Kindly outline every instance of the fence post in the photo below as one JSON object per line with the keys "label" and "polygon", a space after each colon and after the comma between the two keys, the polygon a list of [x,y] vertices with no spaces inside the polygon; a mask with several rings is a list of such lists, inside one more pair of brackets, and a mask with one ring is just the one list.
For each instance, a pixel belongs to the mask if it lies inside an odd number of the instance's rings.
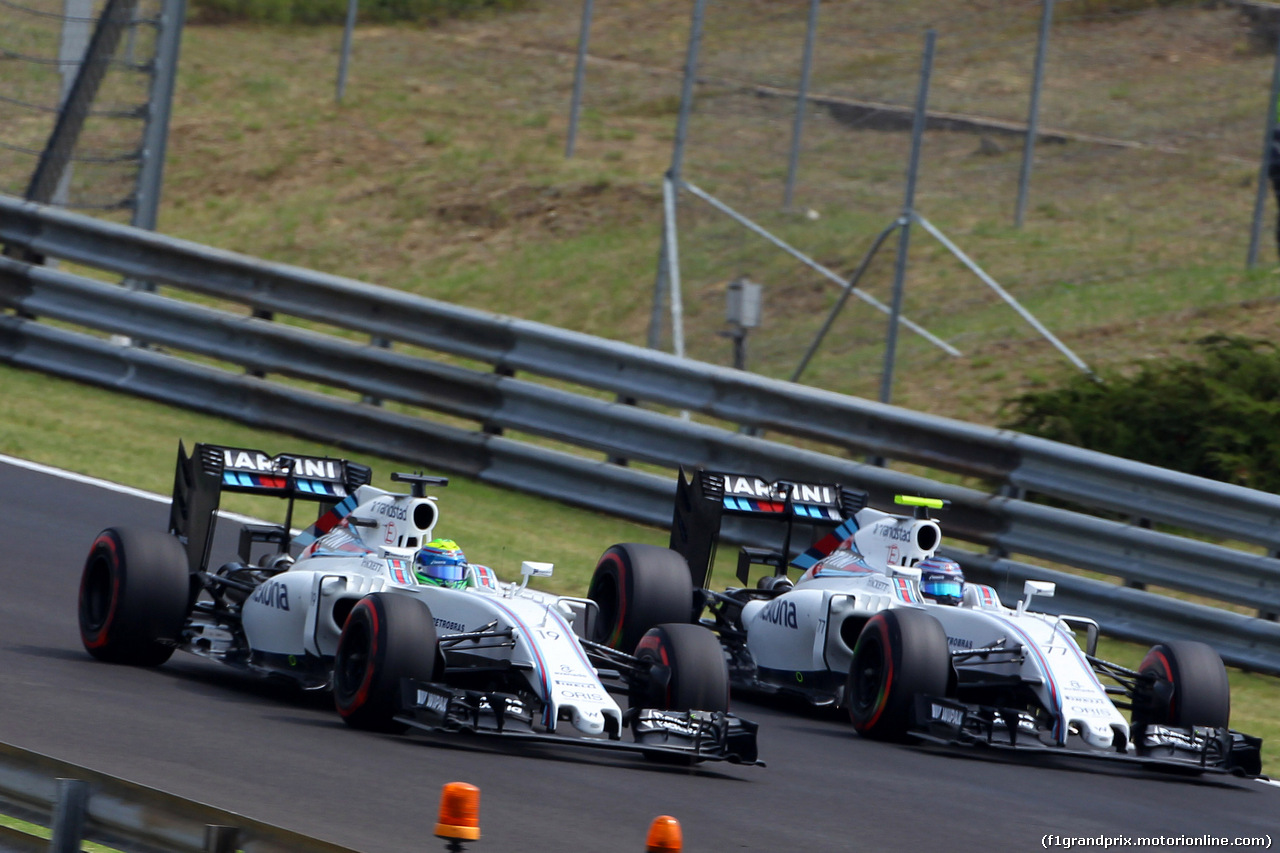
{"label": "fence post", "polygon": [[914,200],[923,135],[927,117],[927,105],[934,52],[936,41],[936,31],[930,28],[926,33],[921,75],[912,132],[912,144],[907,175],[907,183],[895,270],[892,300],[879,400],[883,403],[890,403],[896,354],[897,329],[902,307],[904,284],[908,254],[911,222],[914,217]]}
{"label": "fence post", "polygon": [[[59,60],[62,78],[59,101],[59,110],[63,107],[79,69],[84,60],[90,36],[93,10],[92,0],[63,0],[63,18],[59,54]],[[73,163],[67,163],[50,203],[59,206],[65,206],[68,200],[73,168]]]}
{"label": "fence post", "polygon": [[216,825],[206,825],[203,853],[236,853],[238,845],[238,829],[230,826]]}
{"label": "fence post", "polygon": [[342,102],[345,92],[353,33],[356,22],[358,9],[358,0],[349,0],[341,49],[335,99],[338,104]]}
{"label": "fence post", "polygon": [[1024,141],[1023,159],[1021,168],[1015,218],[1016,227],[1021,228],[1023,224],[1038,128],[1039,103],[1053,14],[1054,0],[1043,0],[1043,9],[1033,76],[1026,135]]}
{"label": "fence post", "polygon": [[588,51],[588,44],[593,11],[593,0],[584,0],[581,22],[572,96],[571,100],[569,124],[565,157],[573,158],[585,73],[585,64]]}
{"label": "fence post", "polygon": [[1276,126],[1277,99],[1280,95],[1280,38],[1277,38],[1277,48],[1275,57],[1262,152],[1258,174],[1257,187],[1247,260],[1247,267],[1251,269],[1256,265],[1261,226],[1263,217],[1267,184],[1269,177],[1271,142]]}
{"label": "fence post", "polygon": [[[660,336],[662,309],[662,298],[670,285],[669,273],[673,266],[673,250],[677,237],[674,232],[678,194],[682,183],[681,170],[699,54],[706,0],[695,0],[683,79],[680,105],[671,166],[664,181],[664,227],[648,339],[650,348],[655,348]],[[666,197],[668,182],[670,186],[671,198],[668,205]],[[676,297],[673,291],[673,317],[677,309],[674,304]]]}
{"label": "fence post", "polygon": [[163,0],[153,70],[141,158],[142,160],[137,181],[137,200],[132,219],[133,226],[151,230],[156,228],[159,202],[162,188],[171,110],[187,4],[185,0]]}
{"label": "fence post", "polygon": [[[181,39],[186,17],[186,0],[163,0],[152,71],[152,75],[136,190],[136,196],[131,225],[154,231],[158,220],[158,211],[162,189],[172,102],[180,53]],[[131,289],[153,292],[157,289],[153,282],[126,277],[122,284]]]}
{"label": "fence post", "polygon": [[108,70],[124,30],[130,25],[139,0],[107,0],[90,38],[80,68],[61,105],[53,129],[43,150],[25,193],[25,199],[49,204],[69,163],[102,81]]}
{"label": "fence post", "polygon": [[672,349],[674,354],[680,357],[684,357],[683,311],[678,246],[677,214],[676,201],[678,190],[678,183],[668,173],[663,182],[665,258],[666,262],[666,279],[669,292],[672,333]]}
{"label": "fence post", "polygon": [[789,159],[788,172],[784,195],[784,209],[792,208],[795,182],[798,168],[798,159],[803,127],[804,114],[807,103],[807,94],[810,82],[814,41],[816,30],[820,0],[811,0],[803,53],[801,79],[797,100]]}
{"label": "fence post", "polygon": [[53,817],[52,835],[49,849],[50,853],[79,853],[82,844],[89,792],[88,783],[82,780],[59,778],[57,782],[57,800]]}

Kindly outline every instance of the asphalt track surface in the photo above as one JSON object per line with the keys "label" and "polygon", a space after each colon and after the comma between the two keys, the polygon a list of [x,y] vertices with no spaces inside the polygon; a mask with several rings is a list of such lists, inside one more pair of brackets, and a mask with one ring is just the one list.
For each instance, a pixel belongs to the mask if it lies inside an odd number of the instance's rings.
{"label": "asphalt track surface", "polygon": [[[659,814],[672,814],[682,823],[685,851],[1023,851],[1042,848],[1043,836],[1265,836],[1280,844],[1280,787],[1226,777],[1185,778],[1071,762],[1017,762],[975,757],[974,753],[888,745],[860,740],[840,718],[784,706],[735,702],[734,711],[761,724],[759,743],[767,768],[709,764],[695,770],[656,766],[628,756],[548,748],[495,748],[468,738],[438,739],[361,733],[344,727],[324,695],[301,694],[181,653],[159,669],[137,669],[96,663],[81,649],[75,612],[79,573],[91,539],[103,527],[122,524],[164,528],[168,505],[0,463],[0,517],[4,518],[0,605],[0,740],[368,853],[444,850],[444,843],[432,837],[441,785],[464,780],[480,787],[482,839],[468,851],[642,851],[649,822]],[[1179,849],[1220,849],[1193,844]]]}

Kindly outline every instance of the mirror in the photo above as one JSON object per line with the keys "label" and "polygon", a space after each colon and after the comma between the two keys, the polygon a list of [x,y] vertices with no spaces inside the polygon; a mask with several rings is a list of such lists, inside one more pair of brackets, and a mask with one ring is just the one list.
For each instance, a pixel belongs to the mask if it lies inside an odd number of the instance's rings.
{"label": "mirror", "polygon": [[554,563],[542,562],[524,561],[521,565],[521,575],[528,577],[548,577],[552,576]]}

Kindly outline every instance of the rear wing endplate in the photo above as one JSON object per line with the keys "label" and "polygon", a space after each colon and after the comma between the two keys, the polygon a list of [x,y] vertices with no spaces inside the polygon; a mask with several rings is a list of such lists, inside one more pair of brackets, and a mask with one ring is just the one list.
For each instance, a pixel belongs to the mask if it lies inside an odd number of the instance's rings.
{"label": "rear wing endplate", "polygon": [[301,499],[321,503],[321,514],[371,480],[371,468],[347,460],[291,454],[268,455],[258,450],[197,443],[189,457],[180,441],[176,466],[169,530],[185,544],[191,572],[203,570],[206,566],[222,492],[246,493],[286,498],[289,502],[285,526],[286,534],[291,525],[294,500]]}
{"label": "rear wing endplate", "polygon": [[678,474],[673,520],[669,547],[682,555],[689,566],[692,581],[696,588],[706,588],[724,514],[786,523],[787,529],[783,550],[784,564],[789,551],[792,528],[796,522],[819,527],[837,527],[867,505],[867,493],[833,483],[807,483],[789,480],[770,482],[754,475],[696,470],[688,480],[682,467]]}

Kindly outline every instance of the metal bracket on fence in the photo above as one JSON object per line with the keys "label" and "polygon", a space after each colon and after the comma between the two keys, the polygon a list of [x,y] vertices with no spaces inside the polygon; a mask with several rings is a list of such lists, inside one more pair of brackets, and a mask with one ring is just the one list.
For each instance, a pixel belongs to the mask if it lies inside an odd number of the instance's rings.
{"label": "metal bracket on fence", "polygon": [[933,236],[959,260],[995,292],[1074,365],[1082,371],[1092,376],[1093,372],[1088,365],[1063,343],[1045,326],[941,231],[924,217],[913,212],[913,218]]}
{"label": "metal bracket on fence", "polygon": [[[680,181],[681,186],[695,196],[820,274],[839,285],[843,289],[885,314],[891,313],[889,307],[871,295],[852,286],[845,278],[774,235],[761,226],[697,186],[685,181]],[[926,339],[952,356],[960,356],[961,352],[948,343],[907,318],[901,316],[898,321],[908,329]],[[897,228],[902,223],[900,218],[890,228]]]}
{"label": "metal bracket on fence", "polygon": [[904,217],[895,220],[879,234],[855,271],[846,284],[841,294],[806,352],[790,377],[790,381],[797,382],[810,361],[844,307],[850,295],[858,291],[856,286],[872,260],[890,234],[904,225]]}

